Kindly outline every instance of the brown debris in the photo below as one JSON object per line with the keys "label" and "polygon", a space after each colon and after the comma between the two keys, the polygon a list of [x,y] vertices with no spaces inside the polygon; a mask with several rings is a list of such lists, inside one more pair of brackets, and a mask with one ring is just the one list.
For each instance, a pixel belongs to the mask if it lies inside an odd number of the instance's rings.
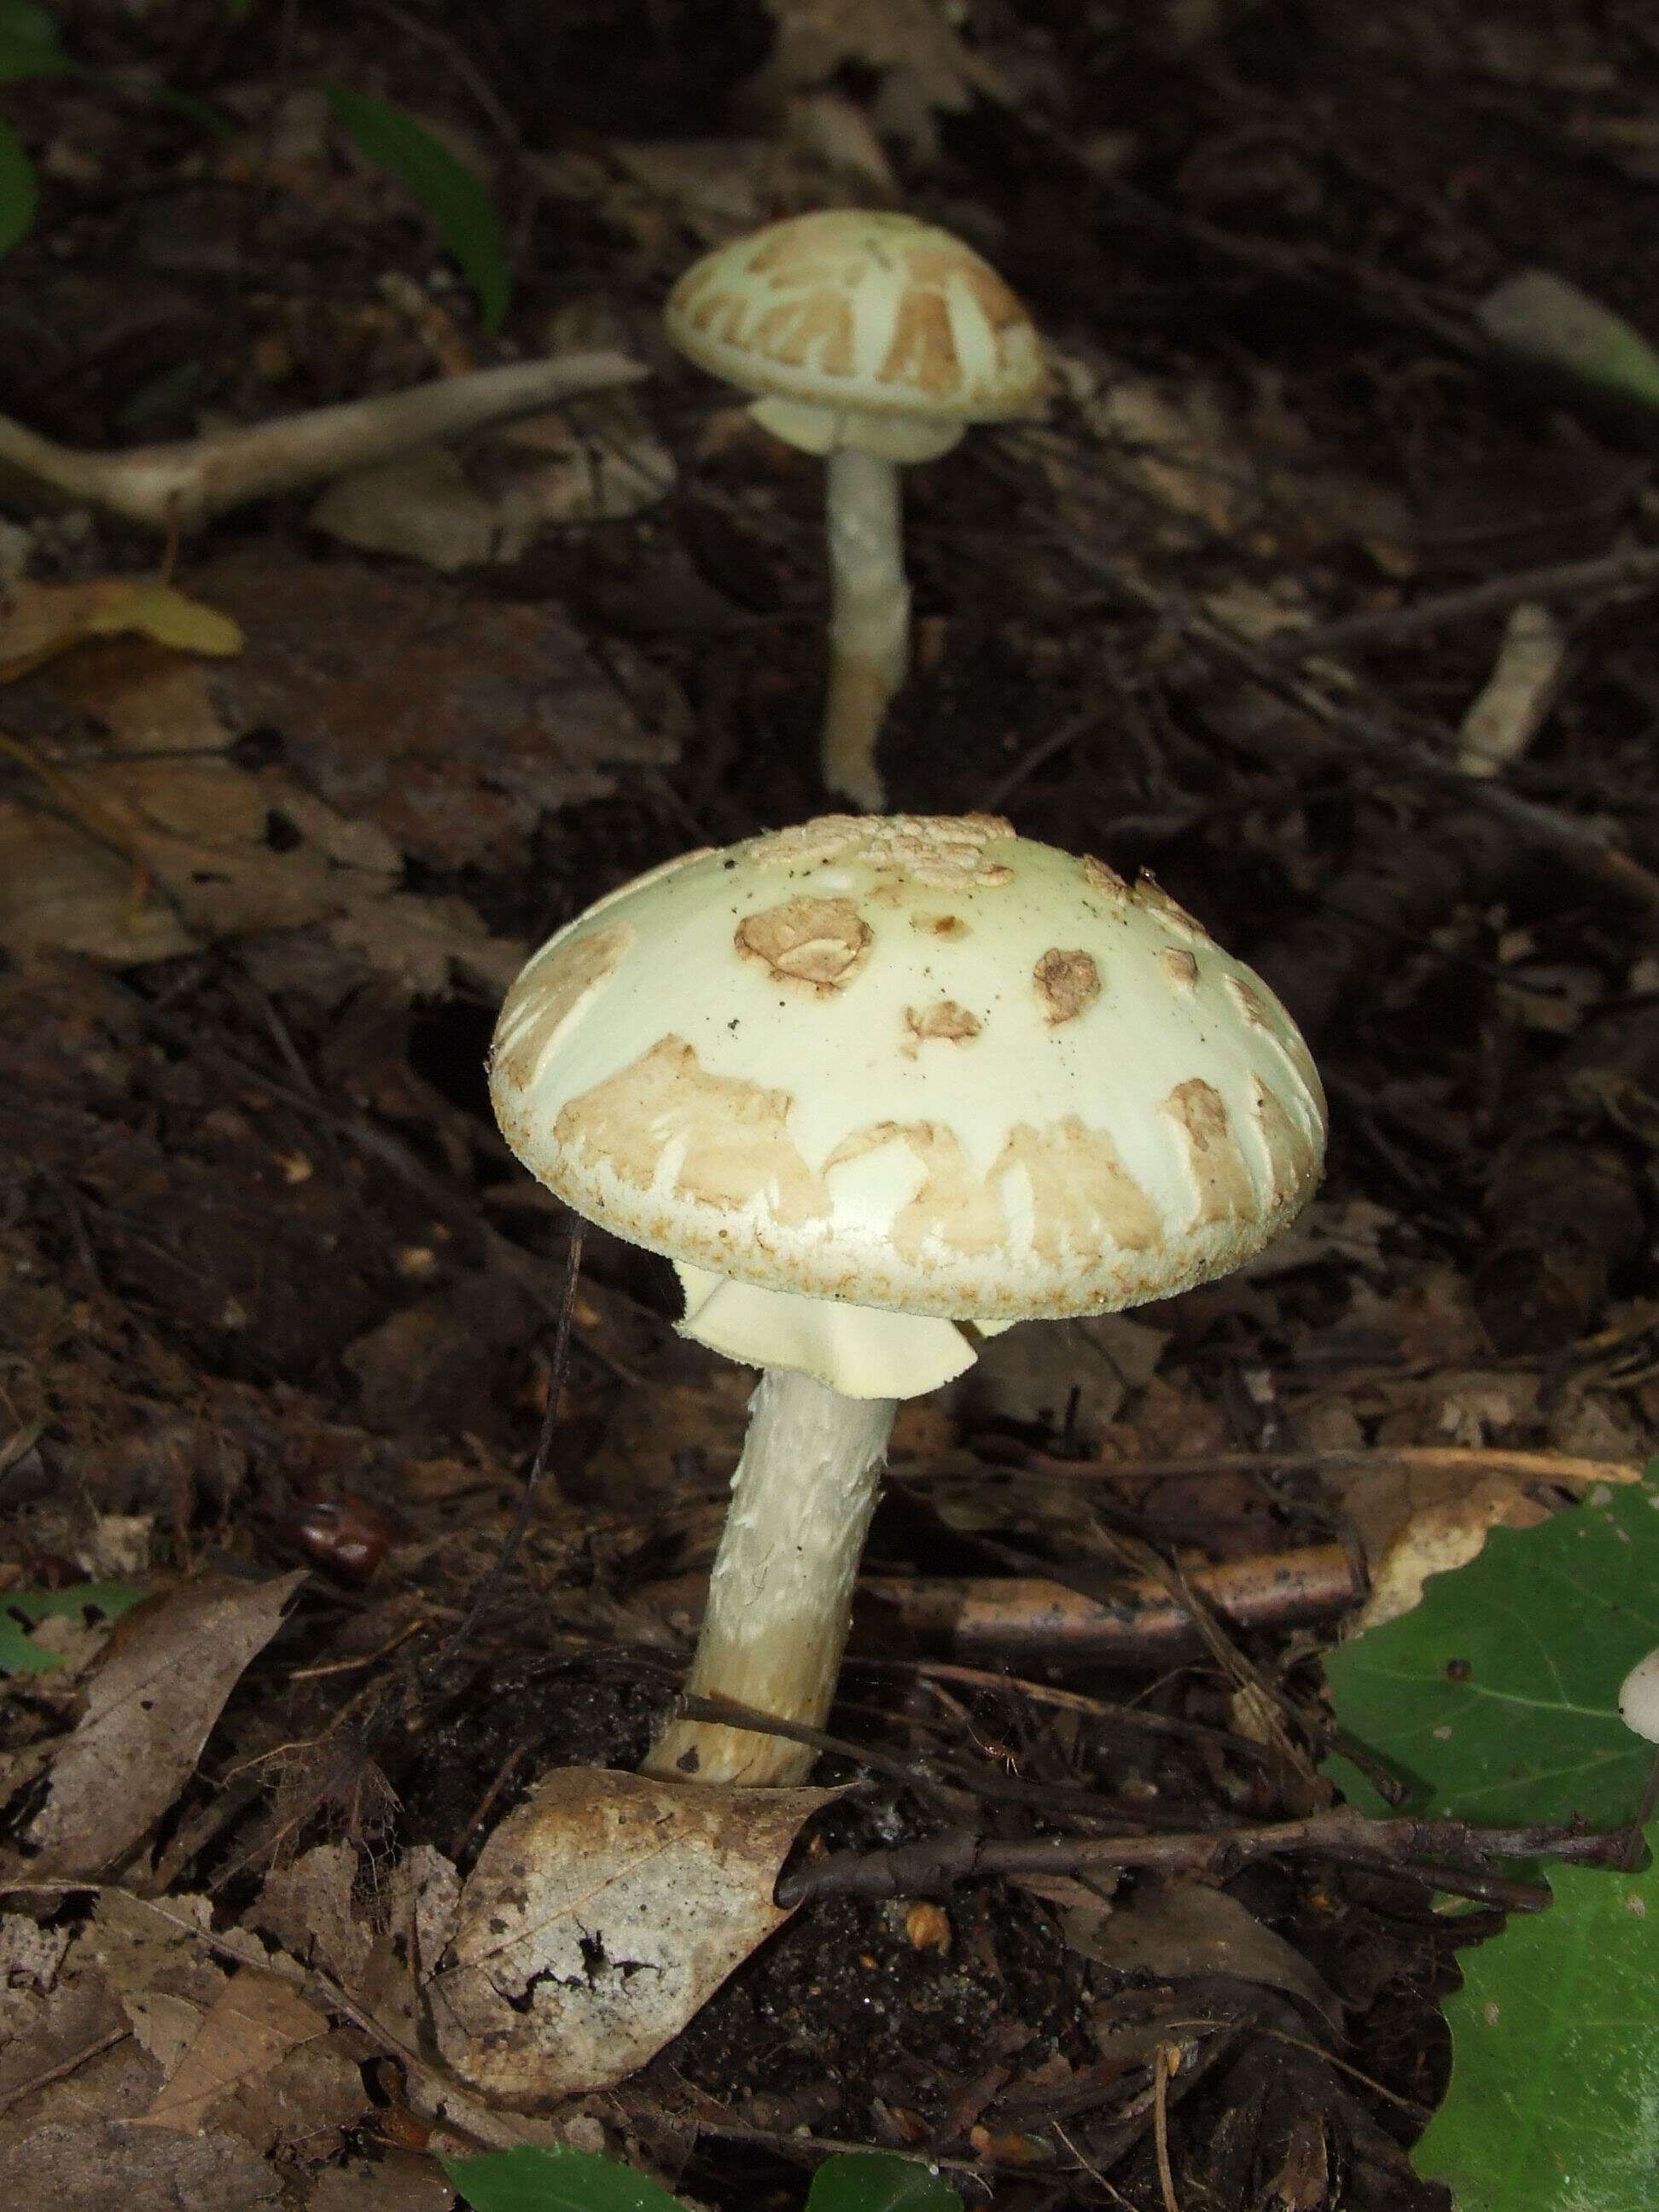
{"label": "brown debris", "polygon": [[[164,1814],[192,1771],[227,1697],[245,1668],[275,1634],[302,1576],[293,1574],[264,1583],[237,1583],[214,1577],[179,1588],[125,1616],[88,1686],[86,1712],[70,1740],[52,1756],[46,1801],[24,1828],[31,1871],[39,1876],[100,1873],[124,1861]],[[8,1781],[14,1789],[27,1771],[14,1753]]]}

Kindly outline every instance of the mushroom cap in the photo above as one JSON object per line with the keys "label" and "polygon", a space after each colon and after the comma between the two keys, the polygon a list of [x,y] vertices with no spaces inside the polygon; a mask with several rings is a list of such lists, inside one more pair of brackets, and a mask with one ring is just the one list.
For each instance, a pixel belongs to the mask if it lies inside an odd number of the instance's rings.
{"label": "mushroom cap", "polygon": [[507,994],[491,1053],[491,1094],[505,1138],[526,1168],[585,1217],[690,1267],[775,1291],[983,1323],[1109,1310],[1174,1292],[1235,1267],[1294,1218],[1316,1186],[1324,1147],[1325,1103],[1307,1047],[1273,993],[1146,876],[1132,888],[1104,864],[1023,839],[994,817],[830,817],[670,863],[599,902],[535,954]]}
{"label": "mushroom cap", "polygon": [[678,279],[667,301],[664,320],[670,340],[702,368],[750,392],[864,416],[906,415],[943,425],[1005,419],[1040,412],[1047,379],[1037,332],[1020,301],[979,254],[945,231],[902,214],[850,210],[813,213],[776,222],[705,254]]}

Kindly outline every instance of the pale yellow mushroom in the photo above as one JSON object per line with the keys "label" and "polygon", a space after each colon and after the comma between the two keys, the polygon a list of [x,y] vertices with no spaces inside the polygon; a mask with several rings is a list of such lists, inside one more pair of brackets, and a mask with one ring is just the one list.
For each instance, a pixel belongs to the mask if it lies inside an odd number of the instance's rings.
{"label": "pale yellow mushroom", "polygon": [[[1318,1182],[1325,1103],[1307,1047],[1270,990],[1148,878],[1132,887],[1102,863],[1019,838],[999,818],[837,816],[686,858],[639,880],[578,918],[532,958],[507,996],[491,1055],[491,1092],[503,1134],[525,1166],[580,1214],[675,1261],[686,1295],[683,1333],[762,1371],[689,1687],[814,1728],[828,1715],[848,1627],[853,1589],[897,1400],[932,1390],[972,1364],[978,1338],[1022,1319],[1109,1311],[1183,1289],[1234,1268],[1295,1217]],[[677,1720],[653,1748],[648,1771],[701,1781],[775,1784],[804,1779],[811,1752],[750,1729]]]}
{"label": "pale yellow mushroom", "polygon": [[664,317],[669,338],[702,368],[757,396],[750,412],[786,442],[825,458],[831,596],[830,669],[822,734],[822,771],[826,788],[873,811],[885,802],[875,752],[887,706],[908,671],[909,595],[903,568],[898,467],[942,456],[972,423],[1036,415],[1042,409],[1046,377],[1038,336],[1023,306],[979,254],[944,230],[901,214],[833,210],[781,221],[705,255],[673,287]]}

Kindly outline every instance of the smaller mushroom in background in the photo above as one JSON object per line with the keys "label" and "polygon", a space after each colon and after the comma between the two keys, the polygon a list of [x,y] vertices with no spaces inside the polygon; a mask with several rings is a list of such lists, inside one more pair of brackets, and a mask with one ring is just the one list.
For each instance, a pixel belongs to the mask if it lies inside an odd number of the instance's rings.
{"label": "smaller mushroom in background", "polygon": [[[580,1214],[675,1261],[686,1297],[683,1334],[761,1370],[689,1688],[813,1728],[829,1714],[896,1401],[931,1390],[971,1364],[979,1337],[1023,1319],[1104,1312],[1172,1293],[1235,1268],[1295,1218],[1317,1183],[1326,1134],[1323,1096],[1305,1044],[1267,988],[1155,884],[1025,839],[994,817],[839,817],[685,857],[604,899],[535,954],[506,998],[491,1057],[491,1093],[503,1134],[525,1166]],[[805,1778],[811,1750],[749,1729],[678,1719],[653,1747],[647,1772],[704,1782],[784,1784]]]}
{"label": "smaller mushroom in background", "polygon": [[830,669],[822,737],[824,786],[873,811],[885,802],[875,752],[888,702],[903,682],[909,661],[909,593],[903,567],[898,466],[944,455],[972,424],[1040,414],[1047,381],[1038,335],[1023,306],[980,255],[944,230],[901,214],[848,210],[818,212],[780,222],[704,255],[674,285],[664,316],[669,339],[700,367],[755,395],[753,417],[788,444],[825,457],[831,593]]}

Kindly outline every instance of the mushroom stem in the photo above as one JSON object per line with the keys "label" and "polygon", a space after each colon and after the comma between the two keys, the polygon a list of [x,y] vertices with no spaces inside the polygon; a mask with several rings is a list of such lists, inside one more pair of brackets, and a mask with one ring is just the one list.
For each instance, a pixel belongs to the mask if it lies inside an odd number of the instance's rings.
{"label": "mushroom stem", "polygon": [[[792,1370],[767,1369],[751,1400],[750,1427],[738,1468],[688,1690],[695,1695],[722,1697],[807,1727],[821,1727],[830,1711],[848,1628],[860,1556],[877,1498],[896,1401],[849,1397]],[[787,1786],[805,1780],[816,1753],[807,1746],[724,1725],[676,1719],[662,1730],[642,1769],[661,1778],[755,1786]]]}
{"label": "mushroom stem", "polygon": [[903,682],[908,665],[909,592],[903,569],[898,464],[884,456],[850,446],[836,448],[827,455],[827,520],[831,583],[830,672],[822,739],[822,770],[824,785],[868,811],[879,811],[885,804],[885,788],[875,764],[876,748],[888,702]]}

